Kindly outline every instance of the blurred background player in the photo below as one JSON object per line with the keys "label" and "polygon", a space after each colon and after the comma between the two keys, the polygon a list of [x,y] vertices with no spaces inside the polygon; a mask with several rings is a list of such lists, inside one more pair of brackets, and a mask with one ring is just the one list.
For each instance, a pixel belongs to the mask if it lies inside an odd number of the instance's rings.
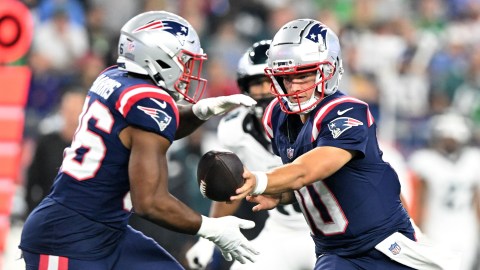
{"label": "blurred background player", "polygon": [[85,92],[76,89],[66,91],[63,95],[57,113],[50,117],[43,120],[39,127],[41,135],[37,139],[32,160],[28,168],[25,189],[25,199],[27,206],[25,216],[27,216],[49,192],[62,161],[64,149],[70,145],[75,131],[78,125],[78,119],[81,112],[85,98]]}
{"label": "blurred background player", "polygon": [[154,223],[178,232],[204,237],[218,244],[226,260],[254,260],[255,251],[239,229],[254,227],[254,222],[233,217],[211,218],[200,215],[169,193],[167,152],[172,142],[188,135],[212,116],[222,114],[240,104],[251,106],[257,102],[245,95],[225,96],[200,100],[207,81],[200,76],[203,62],[206,58],[195,30],[186,20],[175,14],[163,11],[153,11],[139,14],[131,19],[122,27],[118,45],[118,65],[108,68],[101,73],[88,91],[80,118],[79,124],[70,147],[65,148],[63,161],[50,193],[29,215],[23,228],[20,245],[28,269],[176,269],[184,269],[169,253],[154,241],[126,224],[132,212],[125,210],[124,197],[130,192],[133,208],[136,213]]}
{"label": "blurred background player", "polygon": [[429,148],[420,149],[412,153],[409,159],[409,165],[419,180],[419,187],[416,193],[418,197],[418,224],[429,239],[442,245],[462,252],[463,262],[461,270],[479,269],[478,259],[480,207],[479,193],[480,189],[480,149],[468,145],[471,138],[471,129],[466,119],[460,115],[453,112],[448,112],[432,117],[430,131],[431,144]]}
{"label": "blurred background player", "polygon": [[[265,75],[264,70],[267,66],[267,51],[270,45],[271,40],[263,40],[253,44],[239,60],[237,71],[237,83],[242,92],[250,96],[258,102],[254,109],[240,107],[226,114],[221,120],[218,127],[218,137],[220,145],[237,154],[245,166],[254,170],[268,170],[282,164],[280,158],[272,153],[270,140],[266,135],[261,123],[264,110],[273,98],[270,89],[270,80]],[[255,263],[240,264],[234,263],[230,269],[276,269],[280,270],[313,269],[315,261],[313,244],[306,224],[298,204],[280,205],[272,210],[268,211],[268,218],[262,231],[252,242],[260,253]],[[187,252],[187,259],[192,269],[206,269],[208,264],[211,260],[214,249],[213,243],[200,238],[196,244]],[[254,204],[243,201],[237,201],[232,203],[212,202],[210,217],[218,217],[235,214],[239,208],[247,204],[249,213]],[[252,215],[258,227],[255,215],[264,216],[263,211]],[[218,269],[213,262],[207,269]]]}

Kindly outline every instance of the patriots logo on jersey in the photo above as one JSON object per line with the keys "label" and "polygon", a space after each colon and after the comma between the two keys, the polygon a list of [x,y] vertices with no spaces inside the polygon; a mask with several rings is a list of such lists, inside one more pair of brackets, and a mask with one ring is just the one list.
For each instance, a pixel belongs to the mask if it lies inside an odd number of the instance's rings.
{"label": "patriots logo on jersey", "polygon": [[170,124],[172,117],[167,114],[163,111],[158,109],[140,106],[136,107],[141,110],[152,118],[156,122],[160,129],[160,131],[163,131]]}
{"label": "patriots logo on jersey", "polygon": [[326,39],[327,29],[324,25],[320,24],[316,24],[311,27],[309,32],[307,36],[306,34],[306,38],[316,43],[320,43],[321,42],[326,49]]}
{"label": "patriots logo on jersey", "polygon": [[133,33],[138,33],[136,32],[144,31],[157,30],[157,29],[165,31],[170,33],[176,36],[181,41],[183,46],[183,44],[187,35],[188,37],[189,31],[189,27],[178,22],[167,20],[154,20],[134,30],[133,29]]}
{"label": "patriots logo on jersey", "polygon": [[360,121],[356,119],[349,117],[339,117],[329,122],[328,127],[331,132],[334,139],[338,138],[343,132],[355,126],[359,126],[364,124]]}

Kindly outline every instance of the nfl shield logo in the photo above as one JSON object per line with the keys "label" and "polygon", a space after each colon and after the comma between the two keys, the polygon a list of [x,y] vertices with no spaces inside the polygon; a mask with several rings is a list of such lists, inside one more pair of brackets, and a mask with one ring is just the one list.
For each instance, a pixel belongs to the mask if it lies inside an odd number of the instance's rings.
{"label": "nfl shield logo", "polygon": [[393,255],[396,255],[400,253],[401,249],[401,248],[396,242],[392,244],[389,249]]}
{"label": "nfl shield logo", "polygon": [[287,156],[290,160],[291,159],[293,158],[294,150],[293,148],[289,147],[287,150]]}
{"label": "nfl shield logo", "polygon": [[129,52],[133,52],[135,49],[135,45],[134,43],[129,41],[127,47],[127,51]]}

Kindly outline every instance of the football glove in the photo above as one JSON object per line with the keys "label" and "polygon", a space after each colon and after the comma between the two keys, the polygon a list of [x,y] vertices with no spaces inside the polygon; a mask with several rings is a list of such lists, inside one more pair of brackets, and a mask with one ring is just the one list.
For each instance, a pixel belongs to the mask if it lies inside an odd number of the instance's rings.
{"label": "football glove", "polygon": [[251,245],[251,244],[240,231],[240,229],[251,229],[256,225],[253,221],[241,219],[233,216],[228,216],[217,218],[209,218],[202,215],[202,223],[197,235],[198,235],[211,241],[219,247],[225,260],[229,261],[236,260],[243,264],[247,262],[247,260],[254,262],[254,255],[260,254]]}
{"label": "football glove", "polygon": [[188,264],[191,269],[198,270],[204,270],[212,258],[215,246],[213,242],[205,238],[200,237],[198,241],[186,252],[186,257]]}
{"label": "football glove", "polygon": [[192,106],[193,113],[201,120],[207,120],[213,116],[220,115],[240,105],[243,105],[247,107],[250,107],[256,104],[256,101],[250,97],[242,94],[234,94],[236,95],[214,97],[210,98],[202,99]]}

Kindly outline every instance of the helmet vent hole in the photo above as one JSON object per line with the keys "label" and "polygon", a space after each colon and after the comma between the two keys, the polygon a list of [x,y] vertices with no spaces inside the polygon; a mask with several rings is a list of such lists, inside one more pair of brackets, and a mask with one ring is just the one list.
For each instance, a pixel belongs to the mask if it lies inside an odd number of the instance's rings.
{"label": "helmet vent hole", "polygon": [[168,69],[172,67],[166,63],[165,62],[160,60],[156,60],[157,64],[163,69]]}

